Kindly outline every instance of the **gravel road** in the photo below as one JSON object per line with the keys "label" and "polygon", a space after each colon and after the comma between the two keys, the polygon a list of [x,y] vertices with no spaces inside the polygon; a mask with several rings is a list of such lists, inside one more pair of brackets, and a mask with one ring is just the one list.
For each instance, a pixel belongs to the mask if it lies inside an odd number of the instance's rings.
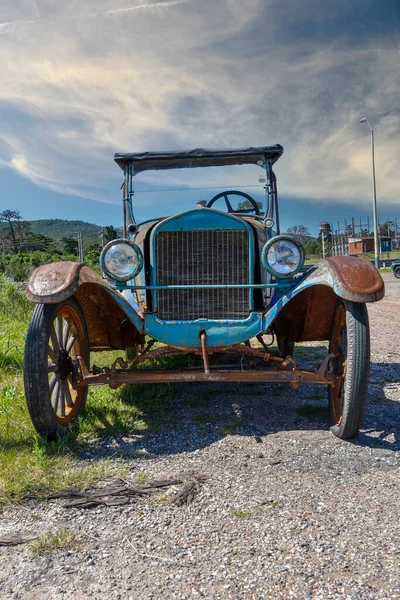
{"label": "gravel road", "polygon": [[[179,486],[150,497],[140,497],[127,505],[89,509],[65,508],[60,500],[34,505],[2,507],[0,533],[52,531],[62,528],[74,531],[81,545],[68,551],[57,551],[35,558],[27,545],[0,549],[0,597],[31,600],[90,599],[152,600],[171,599],[255,600],[280,599],[400,599],[400,513],[399,508],[400,390],[400,281],[385,273],[387,295],[383,301],[369,307],[372,335],[372,367],[368,406],[363,428],[356,440],[349,442],[338,441],[326,428],[325,416],[309,418],[295,412],[304,404],[324,405],[326,391],[316,386],[304,386],[296,392],[282,385],[253,385],[239,384],[179,386],[173,402],[174,425],[157,433],[94,441],[82,457],[82,462],[113,455],[113,461],[129,464],[129,481],[171,477],[192,472],[206,475],[207,480],[189,507],[181,508],[169,503]],[[311,344],[313,355],[318,355],[320,344]]]}

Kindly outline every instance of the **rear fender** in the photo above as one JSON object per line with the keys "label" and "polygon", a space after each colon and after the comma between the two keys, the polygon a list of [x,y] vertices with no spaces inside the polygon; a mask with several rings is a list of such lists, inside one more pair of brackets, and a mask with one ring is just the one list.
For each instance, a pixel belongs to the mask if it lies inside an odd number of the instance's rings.
{"label": "rear fender", "polygon": [[315,269],[305,275],[296,286],[281,296],[264,317],[266,328],[272,324],[277,333],[292,341],[309,341],[328,340],[333,317],[338,297],[349,301],[362,303],[379,301],[384,295],[384,283],[380,274],[368,260],[354,257],[342,256],[325,259],[316,264]]}
{"label": "rear fender", "polygon": [[142,339],[144,328],[144,320],[121,293],[113,289],[98,275],[84,264],[64,261],[41,266],[34,271],[28,283],[27,290],[27,298],[35,303],[56,304],[64,301],[73,296],[79,303],[85,316],[88,332],[90,350],[95,351],[111,349],[122,349],[130,346]]}

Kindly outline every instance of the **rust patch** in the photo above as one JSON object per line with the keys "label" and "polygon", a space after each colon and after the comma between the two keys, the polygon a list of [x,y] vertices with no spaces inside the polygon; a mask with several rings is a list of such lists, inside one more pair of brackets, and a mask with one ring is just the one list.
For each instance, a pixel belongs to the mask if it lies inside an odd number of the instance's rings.
{"label": "rust patch", "polygon": [[328,339],[337,299],[336,295],[330,287],[322,285],[316,285],[304,290],[297,295],[287,304],[282,309],[274,321],[273,325],[277,332],[284,337],[294,342],[311,341],[322,341]]}
{"label": "rust patch", "polygon": [[114,292],[102,278],[82,263],[64,261],[42,266],[35,270],[27,286],[27,295],[30,300],[37,303],[57,304],[73,296],[77,299],[84,313],[88,331],[89,345],[92,350],[105,349],[122,349],[130,346],[140,341],[141,337],[138,331],[129,319],[123,309],[116,301],[114,295],[119,293]]}
{"label": "rust patch", "polygon": [[343,288],[349,292],[356,295],[368,295],[373,296],[378,300],[384,296],[384,283],[380,274],[372,264],[367,259],[348,256],[342,256],[340,257],[330,257],[321,262],[326,262],[331,273],[336,281],[339,288]]}
{"label": "rust patch", "polygon": [[334,375],[327,374],[324,376],[321,372],[301,370],[282,370],[278,369],[268,370],[233,370],[211,369],[210,373],[206,374],[202,367],[198,369],[140,369],[127,371],[117,370],[93,375],[85,373],[82,379],[74,385],[78,388],[93,385],[108,385],[114,389],[121,385],[131,383],[150,383],[187,382],[211,382],[220,381],[243,382],[286,382],[290,384],[311,383],[325,385],[333,385],[336,379]]}
{"label": "rust patch", "polygon": [[[27,295],[30,300],[34,302],[41,302],[46,303],[51,302],[52,297],[56,296],[63,300],[71,296],[77,288],[79,284],[79,274],[84,265],[83,263],[64,261],[43,265],[34,271],[27,285]],[[68,290],[68,294],[64,297],[66,290]],[[56,300],[55,304],[61,300]]]}

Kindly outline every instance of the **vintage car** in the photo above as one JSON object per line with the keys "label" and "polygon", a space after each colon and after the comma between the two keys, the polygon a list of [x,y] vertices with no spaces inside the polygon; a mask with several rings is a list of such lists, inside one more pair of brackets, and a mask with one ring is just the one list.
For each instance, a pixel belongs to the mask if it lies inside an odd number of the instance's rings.
{"label": "vintage car", "polygon": [[[280,232],[277,186],[273,166],[282,154],[283,147],[276,145],[234,150],[203,150],[123,154],[115,154],[115,161],[124,172],[123,196],[124,236],[107,244],[101,253],[102,278],[82,263],[62,262],[41,266],[33,273],[27,288],[28,298],[35,304],[26,339],[24,377],[26,398],[32,421],[38,433],[51,439],[64,435],[83,411],[89,386],[106,384],[113,388],[126,384],[158,382],[286,382],[294,388],[306,382],[327,387],[333,434],[344,439],[357,435],[363,415],[367,393],[370,361],[369,325],[366,303],[380,300],[385,292],[380,274],[367,260],[346,256],[326,258],[307,270],[304,266],[304,248],[295,238]],[[230,165],[255,165],[263,170],[265,206],[246,193],[234,189],[226,190],[175,215],[136,223],[133,209],[134,177],[143,171],[224,166]],[[293,355],[294,343],[307,341],[329,341],[326,357],[315,369],[299,368]],[[157,368],[157,360],[176,354],[190,354],[198,358],[187,362],[196,365],[183,368]],[[107,350],[126,351],[108,366],[89,366],[90,354]],[[265,343],[272,333],[276,340],[275,350]]]}
{"label": "vintage car", "polygon": [[400,259],[398,260],[396,260],[391,263],[391,267],[393,271],[393,273],[396,278],[400,278]]}

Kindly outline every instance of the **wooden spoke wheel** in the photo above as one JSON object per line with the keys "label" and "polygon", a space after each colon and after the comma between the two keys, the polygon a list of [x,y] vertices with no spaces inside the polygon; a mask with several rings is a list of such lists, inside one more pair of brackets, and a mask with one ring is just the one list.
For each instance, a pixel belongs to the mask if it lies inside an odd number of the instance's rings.
{"label": "wooden spoke wheel", "polygon": [[81,356],[89,367],[89,352],[87,331],[84,316],[78,303],[73,298],[59,304],[39,304],[35,306],[29,326],[25,346],[24,375],[25,393],[28,407],[33,424],[39,434],[51,440],[66,434],[69,428],[83,411],[87,395],[87,388],[74,389],[72,385],[72,375],[74,366],[74,357]]}
{"label": "wooden spoke wheel", "polygon": [[358,433],[364,413],[368,387],[370,364],[370,344],[368,314],[365,304],[341,300],[337,304],[330,337],[329,352],[337,355],[337,370],[338,378],[334,386],[329,386],[329,395],[330,415],[332,423],[331,430],[333,434],[342,439],[354,437]]}

